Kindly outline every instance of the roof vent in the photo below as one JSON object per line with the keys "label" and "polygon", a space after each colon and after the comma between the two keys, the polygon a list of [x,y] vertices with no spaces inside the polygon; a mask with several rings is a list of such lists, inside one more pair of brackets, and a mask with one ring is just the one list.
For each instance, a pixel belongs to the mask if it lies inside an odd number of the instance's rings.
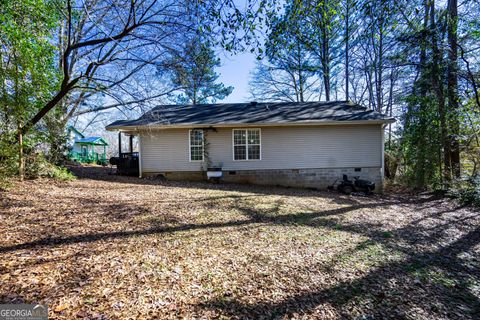
{"label": "roof vent", "polygon": [[258,104],[258,102],[256,101],[251,101],[249,104],[252,106],[254,106]]}

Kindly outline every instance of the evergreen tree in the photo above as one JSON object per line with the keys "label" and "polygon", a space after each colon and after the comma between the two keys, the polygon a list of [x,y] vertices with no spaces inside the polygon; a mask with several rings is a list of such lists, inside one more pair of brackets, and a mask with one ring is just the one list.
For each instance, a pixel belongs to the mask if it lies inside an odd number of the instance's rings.
{"label": "evergreen tree", "polygon": [[272,21],[272,30],[269,34],[265,44],[265,54],[264,61],[258,63],[256,68],[252,75],[252,79],[250,85],[250,91],[254,99],[259,100],[277,100],[302,102],[319,98],[319,90],[315,86],[318,82],[313,79],[319,68],[315,64],[314,59],[303,38],[307,30],[303,27],[303,23],[298,21],[299,18],[295,4],[291,4],[286,8],[284,16],[274,17]]}
{"label": "evergreen tree", "polygon": [[[10,145],[16,140],[18,147],[17,154],[19,177],[23,180],[24,172],[24,148],[33,144],[34,135],[26,136],[19,130],[38,109],[56,87],[58,83],[58,76],[56,67],[54,63],[54,48],[49,41],[49,34],[55,29],[56,15],[52,2],[46,0],[24,1],[2,1],[0,20],[0,134],[0,147],[3,154],[9,154]],[[8,163],[0,163],[0,169],[9,167]],[[17,137],[13,137],[14,132],[20,133]],[[4,160],[12,160],[13,156]]]}
{"label": "evergreen tree", "polygon": [[215,52],[205,43],[201,43],[197,39],[187,42],[181,53],[181,56],[177,56],[173,57],[170,63],[171,73],[171,80],[174,85],[177,86],[182,93],[174,97],[174,102],[181,104],[194,104],[213,103],[226,97],[233,91],[233,87],[229,86],[227,87],[222,83],[217,82],[219,75],[215,72],[215,68],[220,66],[220,59],[216,57]]}
{"label": "evergreen tree", "polygon": [[298,20],[302,19],[305,24],[305,32],[302,39],[317,62],[319,74],[322,80],[324,95],[326,101],[330,101],[332,94],[336,93],[335,80],[339,73],[341,61],[342,29],[340,17],[340,2],[331,0],[324,0],[320,1],[311,1],[299,2],[297,12]]}

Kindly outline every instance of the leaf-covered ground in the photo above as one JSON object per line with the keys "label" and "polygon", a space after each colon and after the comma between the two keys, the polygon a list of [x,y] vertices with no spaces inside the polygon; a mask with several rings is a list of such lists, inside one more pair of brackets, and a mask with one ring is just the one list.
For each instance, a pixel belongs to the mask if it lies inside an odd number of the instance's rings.
{"label": "leaf-covered ground", "polygon": [[412,196],[392,195],[365,197],[345,196],[334,193],[282,188],[221,184],[166,182],[108,175],[108,170],[99,168],[77,168],[80,179],[70,182],[54,182],[50,180],[28,181],[0,194],[0,303],[45,303],[50,307],[50,317],[61,319],[83,318],[114,319],[139,318],[346,318],[363,319],[402,318],[421,319],[474,318],[480,314],[480,212],[460,207],[431,195]]}

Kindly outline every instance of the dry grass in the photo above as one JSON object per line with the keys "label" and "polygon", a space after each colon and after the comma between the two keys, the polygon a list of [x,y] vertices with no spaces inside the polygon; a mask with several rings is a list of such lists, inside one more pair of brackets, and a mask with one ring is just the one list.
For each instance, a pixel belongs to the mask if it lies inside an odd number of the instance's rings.
{"label": "dry grass", "polygon": [[51,317],[60,319],[83,318],[113,319],[140,318],[409,318],[416,319],[473,318],[480,313],[480,214],[471,209],[457,208],[454,204],[430,195],[400,196],[351,197],[321,192],[280,188],[153,181],[107,175],[105,169],[83,168],[77,181],[55,182],[48,180],[28,181],[0,194],[0,303],[47,303]]}

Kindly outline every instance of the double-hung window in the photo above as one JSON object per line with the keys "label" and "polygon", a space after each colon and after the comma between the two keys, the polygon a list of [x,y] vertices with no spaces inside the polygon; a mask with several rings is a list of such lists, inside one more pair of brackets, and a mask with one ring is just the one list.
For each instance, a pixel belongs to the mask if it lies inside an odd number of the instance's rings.
{"label": "double-hung window", "polygon": [[260,129],[233,129],[233,156],[234,160],[261,160],[261,134]]}
{"label": "double-hung window", "polygon": [[203,161],[204,159],[204,134],[203,130],[194,129],[189,131],[189,139],[190,157],[190,161]]}

